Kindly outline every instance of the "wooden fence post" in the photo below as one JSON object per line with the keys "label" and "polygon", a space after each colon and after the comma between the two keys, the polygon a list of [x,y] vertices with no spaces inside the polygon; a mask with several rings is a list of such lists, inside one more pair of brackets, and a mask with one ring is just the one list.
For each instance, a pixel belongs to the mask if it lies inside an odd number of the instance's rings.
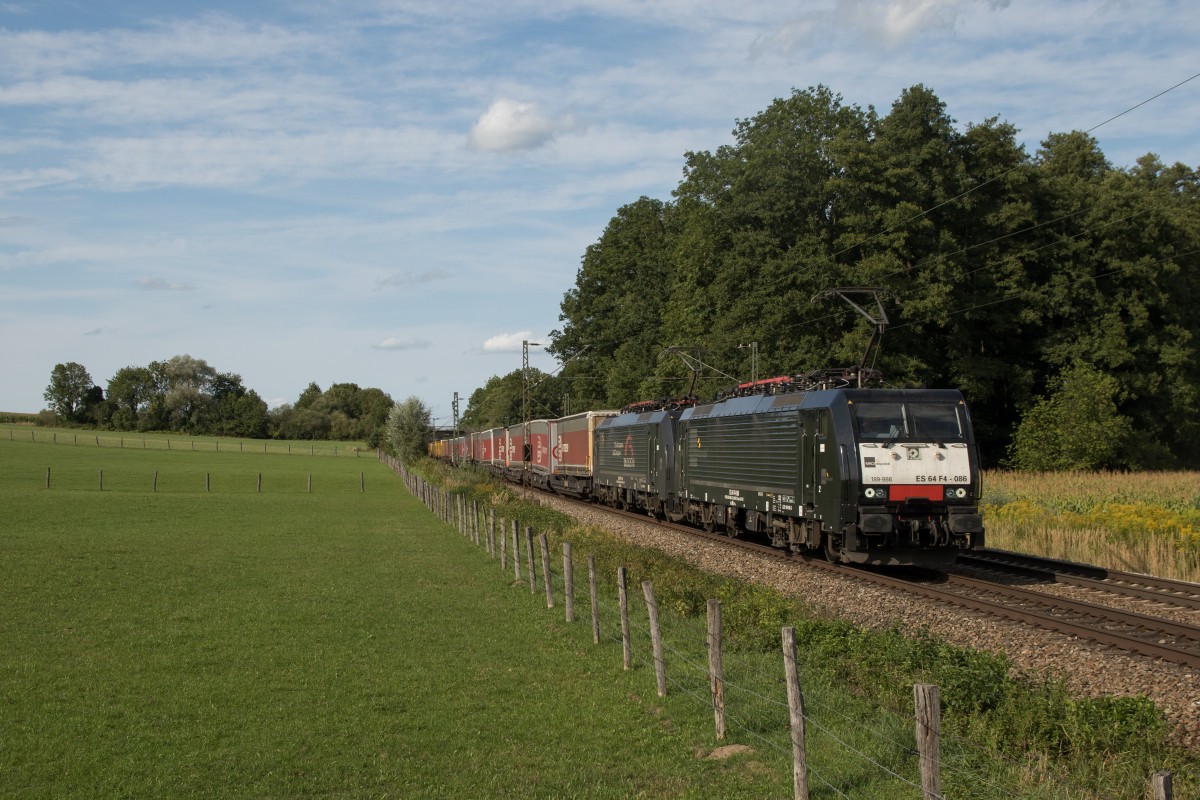
{"label": "wooden fence post", "polygon": [[210,492],[211,488],[211,474],[206,471],[205,489],[206,493]]}
{"label": "wooden fence post", "polygon": [[1172,773],[1168,771],[1158,771],[1152,777],[1152,788],[1154,800],[1173,800],[1173,785]]}
{"label": "wooden fence post", "polygon": [[642,586],[647,609],[652,642],[653,656],[657,687],[657,693],[659,697],[665,697],[667,691],[662,638],[657,605],[651,581],[643,581]]}
{"label": "wooden fence post", "polygon": [[723,680],[723,664],[722,645],[723,633],[720,600],[709,599],[707,603],[707,639],[709,663],[710,683],[716,738],[721,741],[725,738],[726,728]]}
{"label": "wooden fence post", "polygon": [[365,493],[365,473],[360,471],[360,493]]}
{"label": "wooden fence post", "polygon": [[99,490],[103,492],[103,469],[101,468],[98,475],[98,482]]}
{"label": "wooden fence post", "polygon": [[632,661],[630,634],[630,627],[628,613],[627,570],[624,566],[618,568],[618,587],[623,656],[623,665],[625,670],[631,669]]}
{"label": "wooden fence post", "polygon": [[535,559],[534,554],[533,535],[533,531],[532,527],[527,526],[525,530],[526,549],[527,557],[527,567],[528,577],[531,594],[536,592]]}
{"label": "wooden fence post", "polygon": [[500,564],[502,572],[507,570],[507,523],[505,518],[501,517],[499,521],[498,532],[499,536],[498,539],[500,558]]}
{"label": "wooden fence post", "polygon": [[46,475],[46,487],[48,490],[51,486],[51,468],[47,466]]}
{"label": "wooden fence post", "polygon": [[514,579],[516,582],[521,580],[520,568],[521,556],[519,544],[519,525],[518,520],[514,519],[511,523],[511,533]]}
{"label": "wooden fence post", "polygon": [[549,558],[548,535],[543,533],[539,535],[539,546],[542,564],[543,580],[545,589],[547,608],[549,609],[554,607],[553,585]]}
{"label": "wooden fence post", "polygon": [[157,484],[159,471],[155,470],[154,472],[152,486],[152,491],[155,492],[157,491]]}
{"label": "wooden fence post", "polygon": [[572,546],[570,542],[563,542],[564,589],[565,621],[572,624],[575,620],[574,612]]}
{"label": "wooden fence post", "polygon": [[308,472],[307,479],[307,492],[310,493],[312,492],[312,474]]}
{"label": "wooden fence post", "polygon": [[797,800],[809,800],[805,737],[805,714],[803,696],[801,690],[797,668],[794,628],[786,627],[782,629],[783,648],[787,686],[793,756],[794,796]]}
{"label": "wooden fence post", "polygon": [[480,545],[479,526],[478,501],[472,499],[470,511],[470,521],[469,525],[471,533],[471,539],[476,546]]}
{"label": "wooden fence post", "polygon": [[488,520],[487,537],[489,558],[495,559],[496,554],[496,544],[495,535],[496,527],[495,508],[489,508],[488,513]]}
{"label": "wooden fence post", "polygon": [[262,473],[258,473],[257,488],[258,493],[261,493],[262,485]]}
{"label": "wooden fence post", "polygon": [[600,640],[599,611],[596,581],[596,567],[594,555],[588,555],[589,581],[589,587],[591,610],[593,644],[598,644]]}
{"label": "wooden fence post", "polygon": [[916,736],[920,758],[920,768],[923,800],[941,800],[940,771],[940,693],[937,685],[925,684],[914,684],[914,691],[916,718]]}

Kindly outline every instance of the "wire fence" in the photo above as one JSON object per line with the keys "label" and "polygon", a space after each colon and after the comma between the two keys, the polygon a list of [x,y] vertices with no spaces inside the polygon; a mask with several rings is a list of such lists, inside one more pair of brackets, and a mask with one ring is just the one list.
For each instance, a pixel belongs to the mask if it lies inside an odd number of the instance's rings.
{"label": "wire fence", "polygon": [[[791,762],[797,797],[878,797],[882,785],[894,796],[929,799],[946,797],[999,798],[1023,797],[997,778],[996,753],[956,736],[941,736],[937,687],[914,686],[914,716],[905,716],[868,702],[846,702],[845,694],[798,673],[794,651],[788,668],[787,645],[790,629],[782,629],[784,664],[774,655],[737,648],[723,649],[719,635],[714,642],[712,621],[657,612],[650,582],[643,583],[644,597],[621,582],[627,577],[622,567],[615,582],[590,570],[586,582],[574,571],[582,569],[565,541],[561,564],[547,547],[548,537],[495,515],[495,511],[407,472],[401,463],[381,453],[380,458],[404,479],[410,491],[453,529],[487,551],[517,586],[528,587],[532,595],[545,594],[547,609],[559,610],[572,622],[580,586],[587,587],[594,642],[619,646],[628,656],[628,668],[654,674],[657,692],[714,711],[714,744],[735,737],[781,765]],[[1071,786],[1050,775],[1037,774],[1046,797],[1113,798],[1119,796]],[[1152,775],[1147,795],[1159,800],[1172,800],[1170,772]],[[789,668],[802,687],[799,715],[788,691]],[[1036,764],[1008,762],[1000,771],[1028,776]],[[721,650],[719,676],[713,674],[712,648]],[[614,603],[612,591],[625,598]],[[932,691],[932,703],[921,696]]]}
{"label": "wire fence", "polygon": [[11,442],[26,442],[42,444],[100,448],[175,451],[347,457],[358,458],[365,453],[374,454],[359,443],[322,441],[286,441],[214,437],[192,438],[186,436],[117,434],[37,429],[26,426],[0,426],[0,437]]}

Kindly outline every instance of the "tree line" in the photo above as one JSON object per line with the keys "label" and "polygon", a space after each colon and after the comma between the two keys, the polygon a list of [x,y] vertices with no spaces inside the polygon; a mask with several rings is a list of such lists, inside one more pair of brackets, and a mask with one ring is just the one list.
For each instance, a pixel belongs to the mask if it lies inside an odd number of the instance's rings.
{"label": "tree line", "polygon": [[[1028,469],[1200,467],[1200,316],[1195,310],[1200,294],[1200,172],[1179,162],[1168,166],[1149,153],[1127,168],[1112,165],[1088,133],[1052,133],[1032,155],[1016,139],[1016,128],[993,117],[960,129],[932,90],[920,85],[905,90],[886,113],[850,104],[824,86],[795,91],[733,128],[733,142],[714,151],[686,152],[682,179],[668,201],[644,197],[619,209],[582,258],[574,286],[565,294],[549,350],[565,364],[557,375],[534,377],[535,417],[620,405],[684,392],[696,374],[695,392],[703,397],[750,377],[752,356],[757,356],[759,378],[859,363],[872,329],[851,307],[819,296],[831,287],[868,286],[888,290],[888,326],[876,364],[890,386],[959,387],[970,402],[984,460]],[[470,397],[463,425],[485,427],[519,420],[521,372],[490,380]]]}
{"label": "tree line", "polygon": [[240,374],[218,372],[203,359],[179,354],[167,360],[121,368],[107,381],[107,389],[95,384],[87,368],[76,362],[56,364],[43,397],[50,405],[48,413],[53,421],[114,430],[175,431],[189,434],[281,439],[365,441],[372,448],[385,443],[388,418],[395,404],[389,395],[376,387],[364,389],[353,383],[336,383],[324,390],[311,382],[295,402],[270,409],[258,393],[244,385]]}

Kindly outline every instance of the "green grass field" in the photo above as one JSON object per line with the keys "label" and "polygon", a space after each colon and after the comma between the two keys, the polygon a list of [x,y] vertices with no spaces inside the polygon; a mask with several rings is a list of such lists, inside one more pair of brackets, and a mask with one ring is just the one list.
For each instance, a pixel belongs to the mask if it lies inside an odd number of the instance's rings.
{"label": "green grass field", "polygon": [[[61,447],[37,442],[0,441],[0,593],[5,611],[0,621],[0,795],[7,797],[759,797],[791,791],[786,765],[749,758],[717,763],[697,760],[695,748],[711,741],[710,716],[702,710],[683,714],[631,695],[654,693],[644,674],[625,675],[616,656],[592,646],[586,624],[568,627],[545,611],[544,599],[514,587],[482,553],[429,514],[385,467],[374,460]],[[160,470],[158,492],[150,491],[153,470]],[[212,492],[202,490],[205,472],[212,473]]]}
{"label": "green grass field", "polygon": [[[722,762],[702,758],[716,746],[703,671],[703,621],[663,611],[669,650],[669,696],[656,698],[637,568],[631,578],[636,668],[623,672],[610,576],[604,576],[603,642],[593,646],[587,621],[567,625],[560,609],[547,610],[541,587],[534,593],[412,498],[400,479],[372,457],[345,458],[236,449],[111,448],[0,434],[0,703],[0,797],[429,797],[750,798],[791,796],[790,748],[779,646],[736,648],[726,654],[731,743],[750,745],[754,751]],[[811,622],[796,612],[811,649],[801,654],[809,723],[812,797],[916,797],[911,715],[847,684],[841,666],[856,642],[880,641],[876,669],[910,657],[897,643]],[[943,745],[947,796],[1068,798],[1094,796],[1052,766],[994,762],[991,750],[952,736]],[[576,573],[577,610],[586,618],[586,574]],[[578,564],[600,539],[576,533]],[[913,677],[898,667],[887,681],[910,693]],[[741,611],[776,616],[771,601]]]}

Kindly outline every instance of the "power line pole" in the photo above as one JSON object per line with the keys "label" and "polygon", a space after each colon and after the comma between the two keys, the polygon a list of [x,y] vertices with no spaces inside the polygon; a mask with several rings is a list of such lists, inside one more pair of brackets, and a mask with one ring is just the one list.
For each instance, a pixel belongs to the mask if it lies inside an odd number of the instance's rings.
{"label": "power line pole", "polygon": [[[452,407],[453,415],[453,434],[452,441],[456,441],[458,437],[459,423],[459,394],[456,390],[453,395]],[[455,456],[452,445],[451,450],[451,461],[455,461]]]}
{"label": "power line pole", "polygon": [[[531,403],[530,388],[529,346],[540,346],[540,343],[524,340],[522,352],[522,419],[524,438],[524,450],[532,455],[532,448],[530,440],[530,407]],[[524,477],[523,484],[528,482],[528,471],[530,467],[529,461],[522,453],[523,469],[526,473]]]}

